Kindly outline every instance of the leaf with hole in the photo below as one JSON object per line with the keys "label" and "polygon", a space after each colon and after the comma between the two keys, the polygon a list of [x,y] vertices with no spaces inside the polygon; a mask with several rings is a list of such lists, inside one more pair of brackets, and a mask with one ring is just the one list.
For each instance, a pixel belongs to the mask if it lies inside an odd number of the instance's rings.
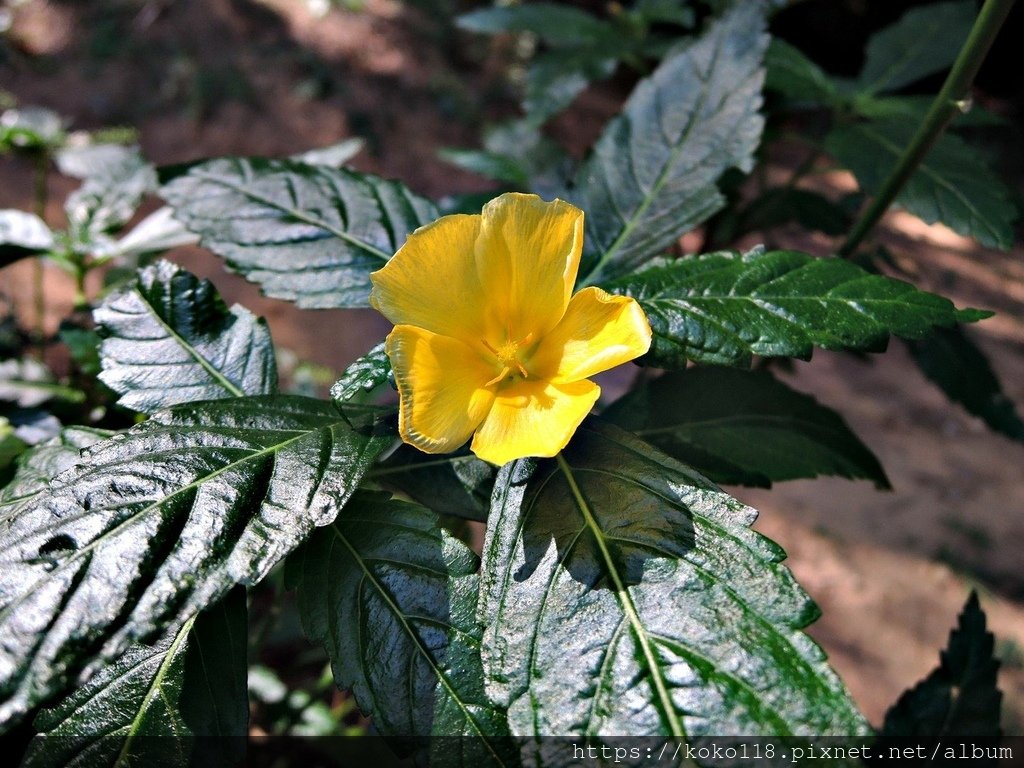
{"label": "leaf with hole", "polygon": [[140,270],[133,286],[105,298],[92,314],[103,339],[100,349],[102,371],[98,378],[120,395],[119,405],[144,413],[183,403],[247,395],[271,394],[276,390],[277,376],[272,341],[265,321],[237,305],[227,309],[209,280],[201,280],[165,260]]}
{"label": "leaf with hole", "polygon": [[163,187],[161,194],[174,209],[176,217],[201,238],[201,244],[226,260],[228,267],[261,286],[267,296],[291,300],[304,308],[336,308],[366,306],[370,288],[369,273],[383,266],[412,231],[438,217],[435,206],[399,183],[349,170],[302,164],[294,161],[237,158],[212,160],[195,166]]}
{"label": "leaf with hole", "polygon": [[634,389],[603,412],[602,417],[627,430],[710,478],[713,482],[769,487],[773,482],[826,475],[872,480],[879,488],[889,488],[889,482],[876,456],[859,440],[839,414],[777,380],[768,373],[718,367],[698,368],[667,374]]}
{"label": "leaf with hole", "polygon": [[783,550],[749,528],[756,514],[680,463],[615,427],[593,423],[582,426],[561,456],[545,461],[526,459],[505,465],[499,473],[484,546],[479,621],[484,624],[483,659],[488,693],[494,702],[507,708],[512,733],[532,738],[555,733],[584,738],[606,734],[659,735],[681,739],[720,734],[773,735],[850,735],[866,733],[867,725],[817,645],[800,630],[818,616],[817,608],[782,565]]}
{"label": "leaf with hole", "polygon": [[635,297],[646,313],[654,334],[651,350],[641,361],[655,367],[684,368],[688,360],[725,365],[749,365],[753,355],[810,358],[813,348],[884,351],[891,335],[920,339],[934,328],[979,320],[991,314],[975,310],[957,310],[948,299],[918,290],[908,283],[869,273],[850,262],[834,258],[820,259],[794,251],[766,251],[756,248],[744,254],[729,250],[671,261],[603,286],[611,292]]}
{"label": "leaf with hole", "polygon": [[271,396],[204,402],[159,412],[132,430],[91,446],[80,462],[53,480],[49,491],[0,527],[0,654],[0,730],[8,726],[35,705],[71,684],[80,670],[92,671],[117,658],[128,645],[176,631],[197,611],[220,599],[235,583],[254,584],[319,526],[330,523],[348,500],[369,465],[393,440],[379,422],[376,409],[350,407],[343,413],[329,403],[297,397]]}

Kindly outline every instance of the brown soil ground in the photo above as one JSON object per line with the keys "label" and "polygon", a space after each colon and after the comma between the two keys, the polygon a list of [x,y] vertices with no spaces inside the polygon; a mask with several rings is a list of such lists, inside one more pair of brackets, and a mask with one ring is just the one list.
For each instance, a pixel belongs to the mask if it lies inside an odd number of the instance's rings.
{"label": "brown soil ground", "polygon": [[[486,183],[437,159],[439,146],[474,146],[483,120],[509,112],[509,92],[487,47],[468,39],[447,37],[427,16],[391,0],[369,0],[363,10],[314,18],[300,0],[108,3],[121,15],[96,11],[101,4],[35,0],[16,8],[1,85],[21,103],[46,105],[67,116],[76,129],[125,124],[137,126],[143,150],[159,164],[225,154],[278,156],[327,145],[358,133],[368,146],[352,163],[358,168],[403,180],[416,191],[431,196],[486,188]],[[893,343],[888,353],[864,359],[819,352],[781,377],[839,411],[882,461],[895,489],[881,494],[869,484],[833,479],[784,483],[769,491],[733,488],[733,494],[763,511],[757,527],[787,548],[795,575],[821,605],[823,617],[811,630],[874,723],[901,691],[931,670],[971,586],[979,589],[1004,661],[1001,677],[1006,731],[1024,735],[1024,480],[1024,445],[997,435],[945,399],[920,373],[901,344]],[[1011,400],[1024,409],[1024,248],[998,253],[902,213],[887,216],[879,233],[922,287],[944,293],[961,305],[997,309],[1000,314],[970,330],[992,360]],[[386,332],[386,323],[369,311],[299,312],[288,304],[262,298],[255,287],[224,271],[217,259],[197,249],[178,249],[171,258],[214,281],[228,302],[238,302],[267,318],[278,346],[338,372]],[[586,94],[552,130],[578,150],[594,138],[618,96],[601,90]],[[25,165],[0,157],[0,208],[31,206],[31,174]],[[65,276],[52,267],[47,272],[50,328],[69,312],[71,289]],[[0,289],[27,312],[30,266],[22,264],[0,272]],[[835,243],[784,230],[771,235],[777,242],[827,254]],[[62,223],[61,201],[74,182],[51,176],[49,222]],[[810,182],[833,192],[851,188],[853,180],[841,174],[821,174]],[[791,152],[773,152],[772,174],[794,167]]]}

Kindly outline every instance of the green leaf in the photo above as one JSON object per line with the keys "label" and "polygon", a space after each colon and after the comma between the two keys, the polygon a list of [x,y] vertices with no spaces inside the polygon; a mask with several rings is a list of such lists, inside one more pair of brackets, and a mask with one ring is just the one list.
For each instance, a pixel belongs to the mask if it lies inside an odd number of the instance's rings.
{"label": "green leaf", "polygon": [[774,379],[769,373],[714,367],[667,374],[630,392],[601,414],[604,418],[646,440],[679,461],[703,473],[714,482],[769,487],[772,482],[829,475],[872,480],[880,488],[889,488],[888,480],[876,457],[854,434],[839,414]]}
{"label": "green leaf", "polygon": [[266,322],[236,304],[229,311],[209,281],[200,279],[169,262],[162,261],[139,271],[137,281],[130,288],[107,297],[93,313],[99,332],[105,337],[99,350],[103,369],[98,378],[120,395],[119,405],[144,413],[183,403],[249,395],[271,394],[276,390],[277,378],[273,347]]}
{"label": "green leaf", "polygon": [[750,171],[765,121],[758,113],[764,71],[760,64],[769,38],[764,31],[764,10],[759,3],[738,3],[700,37],[666,58],[652,75],[637,86],[620,115],[609,123],[587,161],[580,168],[568,197],[587,212],[585,250],[580,270],[581,282],[591,283],[628,273],[669,246],[673,241],[723,207],[725,202],[715,183],[729,167]]}
{"label": "green leaf", "polygon": [[[485,696],[480,658],[481,630],[475,617],[478,589],[477,558],[468,547],[439,528],[437,516],[422,506],[389,500],[385,494],[358,494],[335,523],[316,532],[305,546],[288,560],[288,583],[296,589],[303,625],[310,638],[326,647],[338,686],[352,690],[360,707],[384,736],[400,737],[414,748],[438,750],[434,765],[512,765],[513,761],[487,739],[508,734],[504,712],[492,706]],[[469,737],[456,740],[430,740],[432,735]]]}
{"label": "green leaf", "polygon": [[804,229],[822,232],[829,235],[840,235],[847,231],[851,223],[849,214],[839,205],[813,191],[796,188],[775,188],[769,190],[752,202],[743,210],[739,223],[739,233],[762,231],[780,226],[794,220]]}
{"label": "green leaf", "polygon": [[540,123],[567,108],[586,88],[591,82],[607,79],[614,73],[619,59],[614,55],[617,51],[606,44],[598,46],[565,50],[556,49],[537,56],[532,63],[527,74],[523,107],[528,117]]}
{"label": "green leaf", "polygon": [[21,258],[46,251],[53,247],[54,241],[53,233],[43,220],[33,214],[15,209],[0,210],[0,267],[10,264]]}
{"label": "green leaf", "polygon": [[367,393],[387,382],[391,371],[390,361],[385,351],[385,343],[381,342],[373,347],[370,351],[352,363],[345,371],[342,376],[331,388],[331,395],[334,400],[343,403],[350,400],[360,393]]}
{"label": "green leaf", "polygon": [[881,735],[883,739],[921,737],[934,741],[950,738],[968,737],[994,740],[1000,737],[1000,706],[1002,696],[997,686],[998,661],[993,654],[993,635],[986,630],[986,617],[973,590],[955,628],[950,633],[947,646],[940,656],[940,665],[918,684],[904,693],[887,713]]}
{"label": "green leaf", "polygon": [[459,28],[485,34],[496,34],[510,32],[531,32],[553,47],[577,46],[615,39],[615,28],[590,14],[572,7],[542,2],[528,4],[480,9],[457,17],[456,23]]}
{"label": "green leaf", "polygon": [[31,449],[20,456],[17,463],[18,467],[12,479],[0,492],[0,536],[19,514],[32,508],[49,489],[50,480],[79,461],[81,450],[113,435],[110,431],[81,427],[67,427],[57,436]]}
{"label": "green leaf", "polygon": [[[857,94],[853,100],[852,107],[860,116],[880,120],[888,120],[895,119],[917,125],[923,122],[934,100],[934,96],[920,95],[878,96],[867,94]],[[957,128],[1002,126],[1008,125],[1007,119],[970,101],[966,101],[954,117],[951,125]]]}
{"label": "green leaf", "polygon": [[7,109],[0,116],[0,151],[12,148],[20,150],[51,150],[61,145],[66,139],[62,117],[50,109],[34,106]]}
{"label": "green leaf", "polygon": [[[981,154],[953,134],[941,136],[896,198],[896,203],[928,223],[941,222],[960,234],[974,238],[986,246],[1009,249],[1013,242],[1012,224],[1017,215],[1006,188],[991,171]],[[877,194],[885,179],[911,139],[916,126],[904,120],[891,120],[836,127],[825,139],[825,148],[856,176],[862,189],[872,195]]]}
{"label": "green leaf", "polygon": [[485,522],[496,473],[495,468],[467,451],[462,451],[454,455],[439,456],[425,453],[407,444],[401,444],[390,456],[371,471],[369,477],[387,488],[401,492],[438,513]]}
{"label": "green leaf", "polygon": [[117,257],[132,256],[165,251],[180,246],[198,243],[198,238],[173,217],[173,212],[169,207],[165,206],[155,211],[140,222],[125,236],[115,241],[111,241],[95,252],[95,256],[105,260]]}
{"label": "green leaf", "polygon": [[549,461],[522,460],[506,465],[499,474],[483,552],[480,622],[485,625],[483,657],[488,692],[494,702],[506,707],[513,734],[534,737],[553,733],[585,737],[606,734],[701,736],[720,734],[815,735],[865,733],[866,724],[816,644],[799,630],[815,619],[819,611],[780,562],[785,555],[779,547],[748,528],[757,514],[678,462],[613,426],[584,424],[561,456]]}
{"label": "green leaf", "polygon": [[382,267],[412,231],[438,217],[434,205],[398,183],[353,171],[279,160],[231,158],[213,160],[194,167],[162,188],[161,194],[175,210],[175,216],[200,237],[202,245],[225,258],[229,266],[252,282],[259,283],[266,295],[294,301],[303,308],[334,308],[366,306],[370,287],[368,273]]}
{"label": "green leaf", "polygon": [[152,645],[133,645],[114,663],[105,667],[56,705],[42,711],[33,724],[39,733],[30,744],[22,764],[24,768],[95,768],[137,765],[169,768],[194,764],[233,765],[244,756],[247,735],[248,703],[246,684],[246,591],[238,586],[217,605],[186,621],[180,629]]}
{"label": "green leaf", "polygon": [[986,356],[961,328],[938,329],[923,339],[910,344],[910,349],[916,362],[927,377],[939,386],[951,400],[960,404],[970,413],[984,420],[992,429],[1016,440],[1024,442],[1024,421],[1017,412],[1013,403],[1006,395]]}
{"label": "green leaf", "polygon": [[106,234],[119,228],[131,218],[145,194],[155,191],[157,183],[155,168],[144,159],[137,148],[125,149],[117,158],[103,164],[87,177],[81,187],[70,195],[64,203],[68,219],[68,230],[75,247],[90,253],[108,248]]}
{"label": "green leaf", "polygon": [[207,402],[162,411],[129,432],[92,446],[79,463],[51,482],[51,491],[0,528],[0,681],[0,730],[69,683],[88,660],[94,669],[118,657],[131,642],[144,642],[180,628],[194,613],[216,601],[236,583],[254,584],[319,526],[330,523],[349,498],[369,465],[391,442],[369,408],[339,412],[331,403],[280,395]]}
{"label": "green leaf", "polygon": [[0,361],[0,401],[12,402],[21,407],[29,408],[39,405],[53,398],[75,403],[85,401],[84,393],[79,390],[57,383],[48,367],[35,359],[26,357],[21,359],[12,359]]}
{"label": "green leaf", "polygon": [[366,141],[356,136],[325,147],[309,150],[294,156],[293,159],[299,162],[311,165],[320,165],[338,168],[343,166],[363,149]]}
{"label": "green leaf", "polygon": [[918,290],[908,283],[869,273],[847,261],[833,258],[821,259],[793,251],[766,251],[756,248],[744,254],[728,251],[684,258],[654,267],[604,286],[608,291],[635,297],[646,312],[654,334],[651,350],[642,362],[656,367],[684,368],[687,361],[748,366],[753,355],[810,358],[814,345],[827,349],[885,350],[890,335],[920,339],[935,327],[975,321],[989,315],[975,310],[958,311],[948,299]]}
{"label": "green leaf", "polygon": [[765,87],[798,102],[808,102],[821,105],[834,105],[842,102],[841,94],[834,81],[814,62],[796,47],[779,38],[773,38],[767,50],[765,61],[767,72]]}
{"label": "green leaf", "polygon": [[872,93],[897,90],[926,76],[946,69],[951,66],[966,40],[974,21],[976,4],[970,0],[936,3],[912,9],[903,15],[900,20],[872,36],[867,45],[865,64],[859,77],[859,87],[864,91]]}

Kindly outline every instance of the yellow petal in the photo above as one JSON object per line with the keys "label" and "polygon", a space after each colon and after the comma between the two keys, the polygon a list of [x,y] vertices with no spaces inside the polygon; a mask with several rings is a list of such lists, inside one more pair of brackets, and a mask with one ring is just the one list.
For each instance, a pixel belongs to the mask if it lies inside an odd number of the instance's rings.
{"label": "yellow petal", "polygon": [[481,216],[452,215],[443,217],[415,231],[386,265],[370,275],[373,286],[369,303],[395,324],[411,325],[477,344],[481,336],[480,326],[487,301],[476,272],[474,248],[480,229]]}
{"label": "yellow petal", "polygon": [[387,336],[386,351],[391,361],[400,396],[399,431],[404,441],[428,453],[452,452],[464,443],[484,418],[494,398],[493,391],[482,385],[493,376],[493,369],[472,349],[460,341],[407,325],[399,325]]}
{"label": "yellow petal", "polygon": [[471,449],[479,458],[498,465],[527,456],[551,457],[564,448],[579,425],[590,411],[600,394],[600,387],[588,381],[559,384],[526,380],[499,391],[488,413],[474,436]]}
{"label": "yellow petal", "polygon": [[476,243],[477,270],[492,311],[490,327],[496,326],[513,341],[531,334],[540,337],[556,324],[566,309],[577,276],[583,241],[583,211],[558,199],[549,203],[534,195],[506,193],[488,202],[483,210],[480,233]]}
{"label": "yellow petal", "polygon": [[631,360],[647,352],[651,344],[652,334],[649,323],[640,305],[633,298],[611,295],[595,286],[580,291],[572,298],[560,323],[545,336],[530,362],[530,368],[536,375],[558,382],[578,381]]}

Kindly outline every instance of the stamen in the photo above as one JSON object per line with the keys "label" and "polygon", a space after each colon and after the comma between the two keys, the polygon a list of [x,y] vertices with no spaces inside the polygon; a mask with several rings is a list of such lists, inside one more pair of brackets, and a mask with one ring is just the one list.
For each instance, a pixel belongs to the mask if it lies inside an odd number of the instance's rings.
{"label": "stamen", "polygon": [[[489,381],[485,383],[484,387],[488,387],[498,383],[503,379],[510,373],[511,369],[506,366],[502,370],[498,375]],[[524,375],[525,378],[525,372]]]}
{"label": "stamen", "polygon": [[482,339],[482,342],[487,349],[493,354],[497,356],[499,355],[498,350],[493,347],[486,339]]}
{"label": "stamen", "polygon": [[521,363],[516,359],[515,364],[519,372],[524,379],[528,378],[528,374],[527,371]]}

